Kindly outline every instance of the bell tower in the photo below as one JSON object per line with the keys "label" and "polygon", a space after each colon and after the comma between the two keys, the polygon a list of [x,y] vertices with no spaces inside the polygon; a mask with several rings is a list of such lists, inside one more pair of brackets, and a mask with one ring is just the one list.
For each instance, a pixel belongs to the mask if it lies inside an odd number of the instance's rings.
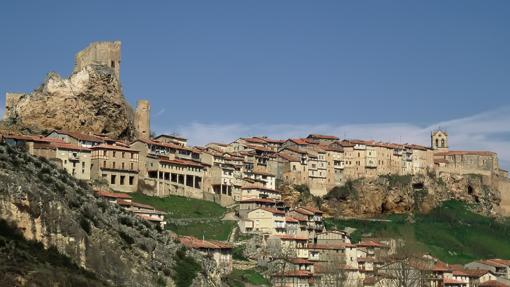
{"label": "bell tower", "polygon": [[148,100],[138,100],[137,105],[135,112],[135,126],[136,134],[137,138],[144,139],[150,139],[150,104]]}
{"label": "bell tower", "polygon": [[439,129],[437,129],[431,133],[431,148],[436,151],[445,152],[443,151],[448,151],[448,134],[445,130]]}

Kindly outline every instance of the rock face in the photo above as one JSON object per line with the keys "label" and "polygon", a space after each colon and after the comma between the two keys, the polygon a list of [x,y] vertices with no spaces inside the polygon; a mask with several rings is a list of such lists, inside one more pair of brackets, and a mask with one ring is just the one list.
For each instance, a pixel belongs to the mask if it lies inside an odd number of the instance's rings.
{"label": "rock face", "polygon": [[419,212],[426,213],[443,202],[449,200],[458,200],[471,204],[472,209],[478,213],[490,216],[497,215],[501,198],[497,186],[498,179],[479,175],[458,175],[445,173],[440,175],[398,176],[384,176],[373,179],[363,179],[348,183],[348,185],[328,195],[323,206],[330,214],[338,216],[350,216],[354,217],[373,216],[382,214]]}
{"label": "rock face", "polygon": [[[140,219],[116,205],[95,197],[88,186],[77,181],[62,170],[57,170],[50,164],[0,144],[0,219],[15,225],[27,240],[39,241],[46,248],[52,247],[70,258],[71,262],[94,275],[99,282],[115,286],[175,286],[180,274],[176,274],[175,267],[180,263],[176,254],[182,247],[167,231],[159,231],[146,221]],[[220,286],[221,283],[215,263],[195,252],[187,251],[188,256],[193,257],[207,273],[207,277],[198,272],[191,286]],[[42,278],[35,270],[26,270],[12,276],[23,285],[32,286],[34,278]],[[42,286],[57,286],[59,282],[45,282]],[[14,270],[6,266],[1,266],[3,270]],[[97,286],[94,283],[80,286]],[[61,282],[63,287],[68,282]]]}
{"label": "rock face", "polygon": [[[65,79],[55,73],[49,73],[46,80],[39,88],[28,94],[17,94],[7,93],[6,98],[6,111],[4,119],[4,125],[9,125],[19,129],[28,129],[32,131],[38,131],[56,129],[94,133],[104,133],[116,138],[131,138],[135,135],[134,126],[134,112],[123,96],[118,74],[120,62],[120,43],[101,42],[93,44],[77,55],[75,70],[71,76]],[[115,56],[111,61],[103,59],[105,54]]]}

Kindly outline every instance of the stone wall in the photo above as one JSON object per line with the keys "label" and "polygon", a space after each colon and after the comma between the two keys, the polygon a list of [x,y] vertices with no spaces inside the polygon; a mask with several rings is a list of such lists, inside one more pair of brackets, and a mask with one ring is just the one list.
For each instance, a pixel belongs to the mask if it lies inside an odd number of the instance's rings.
{"label": "stone wall", "polygon": [[145,139],[150,139],[150,104],[148,100],[137,100],[137,106],[135,112],[135,127],[136,133],[138,138]]}
{"label": "stone wall", "polygon": [[120,69],[121,47],[121,41],[116,41],[114,42],[97,42],[91,43],[88,47],[81,51],[76,54],[75,62],[74,73],[81,71],[84,67],[93,64],[102,65],[107,66],[113,69],[118,80],[120,80]]}

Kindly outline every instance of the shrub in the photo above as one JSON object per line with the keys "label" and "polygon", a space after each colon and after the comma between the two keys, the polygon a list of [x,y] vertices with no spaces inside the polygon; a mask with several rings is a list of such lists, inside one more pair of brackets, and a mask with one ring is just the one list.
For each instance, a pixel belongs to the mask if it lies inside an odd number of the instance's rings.
{"label": "shrub", "polygon": [[175,275],[174,279],[177,287],[186,287],[191,286],[193,280],[201,269],[201,266],[190,256],[186,256],[186,249],[183,247],[176,251],[176,261],[174,267]]}
{"label": "shrub", "polygon": [[119,230],[119,235],[126,243],[130,245],[136,242],[135,241],[130,235],[125,232],[126,231],[121,230],[120,232]]}
{"label": "shrub", "polygon": [[82,216],[80,219],[80,225],[84,231],[88,234],[90,234],[91,230],[91,224],[86,218]]}
{"label": "shrub", "polygon": [[244,245],[240,245],[235,247],[234,247],[232,251],[232,255],[233,259],[245,261],[247,261],[247,259],[244,255],[245,246]]}
{"label": "shrub", "polygon": [[325,197],[325,199],[334,199],[342,201],[349,199],[357,198],[358,196],[358,192],[354,186],[353,182],[351,181],[347,181],[345,185],[341,186],[337,186],[330,190]]}

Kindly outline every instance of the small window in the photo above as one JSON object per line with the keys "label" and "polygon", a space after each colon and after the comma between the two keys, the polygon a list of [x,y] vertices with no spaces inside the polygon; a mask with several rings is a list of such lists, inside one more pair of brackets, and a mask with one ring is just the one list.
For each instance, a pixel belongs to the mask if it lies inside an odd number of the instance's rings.
{"label": "small window", "polygon": [[116,183],[116,175],[111,175],[110,183],[113,185]]}
{"label": "small window", "polygon": [[134,176],[129,176],[129,185],[134,185]]}
{"label": "small window", "polygon": [[115,68],[115,61],[112,60],[111,63],[111,68]]}

